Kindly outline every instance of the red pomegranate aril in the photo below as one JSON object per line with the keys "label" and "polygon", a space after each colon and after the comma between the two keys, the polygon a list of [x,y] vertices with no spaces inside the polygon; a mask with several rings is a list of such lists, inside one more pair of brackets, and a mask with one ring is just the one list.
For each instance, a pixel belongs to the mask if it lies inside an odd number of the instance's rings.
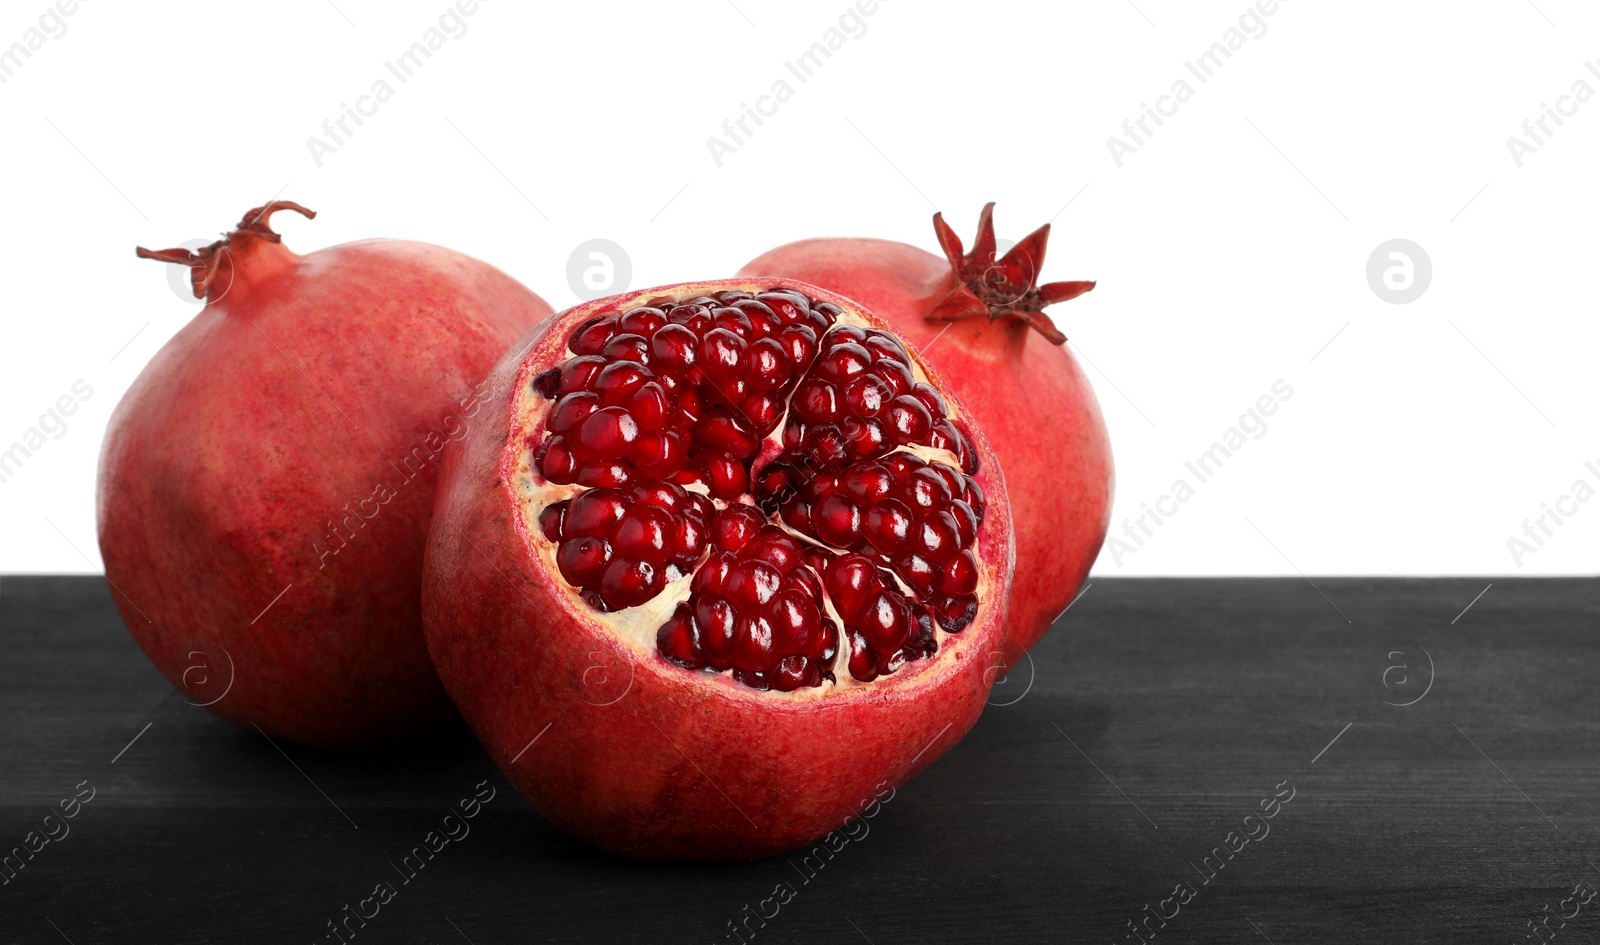
{"label": "red pomegranate aril", "polygon": [[877,655],[872,645],[860,631],[851,630],[848,635],[850,647],[850,655],[848,659],[848,669],[853,678],[862,682],[870,682],[878,676],[878,662]]}
{"label": "red pomegranate aril", "polygon": [[626,333],[616,335],[606,344],[600,354],[612,362],[628,360],[648,365],[650,350],[649,343],[642,335]]}
{"label": "red pomegranate aril", "polygon": [[757,533],[764,526],[764,516],[754,507],[743,505],[734,505],[718,512],[714,526],[716,544],[723,549],[736,552],[741,550]]}
{"label": "red pomegranate aril", "polygon": [[658,371],[685,372],[694,367],[698,361],[699,337],[690,328],[680,324],[668,324],[654,332],[650,339],[650,365]]}
{"label": "red pomegranate aril", "polygon": [[979,580],[979,568],[975,555],[969,550],[962,550],[945,563],[940,573],[939,583],[941,592],[949,596],[960,596],[973,593],[977,588]]}
{"label": "red pomegranate aril", "polygon": [[618,333],[617,318],[614,314],[597,317],[583,324],[575,331],[569,344],[569,348],[575,355],[599,355],[609,341]]}
{"label": "red pomegranate aril", "polygon": [[614,555],[600,579],[599,593],[611,610],[622,609],[645,602],[660,592],[664,584],[664,575],[661,568],[648,561],[632,560]]}
{"label": "red pomegranate aril", "polygon": [[590,586],[599,581],[611,559],[612,553],[610,546],[604,539],[592,537],[579,537],[563,542],[557,553],[557,563],[564,579],[573,586]]}
{"label": "red pomegranate aril", "polygon": [[842,617],[849,623],[857,622],[868,603],[870,596],[882,588],[877,566],[867,557],[856,553],[835,559],[827,568],[824,578],[829,596]]}
{"label": "red pomegranate aril", "polygon": [[944,562],[953,557],[959,549],[959,532],[954,516],[946,511],[941,511],[923,518],[921,528],[916,537],[917,552],[936,564]]}
{"label": "red pomegranate aril", "polygon": [[896,556],[909,546],[912,521],[910,510],[899,500],[887,499],[873,505],[868,512],[863,525],[863,534],[879,552],[887,556]]}
{"label": "red pomegranate aril", "polygon": [[862,464],[851,468],[843,477],[842,486],[861,502],[875,502],[887,496],[895,485],[895,479],[892,473],[884,466],[877,464]]}
{"label": "red pomegranate aril", "polygon": [[936,612],[940,626],[948,632],[959,632],[969,625],[976,615],[978,604],[977,598],[971,594],[958,597],[948,598],[941,602]]}
{"label": "red pomegranate aril", "polygon": [[930,598],[935,594],[938,575],[930,561],[918,555],[911,555],[896,562],[895,571],[921,598]]}
{"label": "red pomegranate aril", "polygon": [[629,462],[606,462],[604,463],[589,463],[579,467],[576,478],[577,484],[590,487],[616,488],[628,485],[636,480],[636,472]]}
{"label": "red pomegranate aril", "polygon": [[544,477],[551,482],[559,484],[569,484],[575,480],[578,467],[577,459],[573,454],[564,437],[554,435],[542,444],[536,455],[535,461]]}
{"label": "red pomegranate aril", "polygon": [[600,395],[604,406],[619,406],[651,379],[652,375],[643,364],[633,360],[618,360],[609,363],[595,374],[589,386]]}
{"label": "red pomegranate aril", "polygon": [[884,359],[877,361],[874,365],[874,373],[883,379],[893,392],[896,397],[909,394],[915,383],[914,378],[909,368],[904,364],[897,361]]}
{"label": "red pomegranate aril", "polygon": [[904,599],[897,593],[885,590],[880,592],[868,602],[863,610],[862,625],[875,647],[881,651],[891,651],[899,649],[909,635],[911,624],[910,610]]}
{"label": "red pomegranate aril", "polygon": [[815,602],[806,591],[792,588],[778,592],[770,608],[778,646],[786,652],[816,655],[811,652],[821,633],[821,614]]}
{"label": "red pomegranate aril", "polygon": [[768,674],[771,687],[781,692],[791,692],[804,686],[815,685],[816,672],[802,656],[790,656],[784,658],[773,672]]}
{"label": "red pomegranate aril", "polygon": [[630,310],[618,319],[618,327],[621,332],[635,334],[642,337],[649,337],[665,325],[667,321],[665,314],[658,308],[647,306]]}
{"label": "red pomegranate aril", "polygon": [[707,333],[702,340],[701,355],[701,364],[705,371],[713,377],[724,380],[733,380],[741,369],[748,344],[743,337],[723,327],[718,327]]}
{"label": "red pomegranate aril", "polygon": [[743,464],[736,458],[724,452],[710,455],[705,460],[711,494],[720,499],[733,500],[747,492],[749,483],[748,474]]}
{"label": "red pomegranate aril", "polygon": [[846,342],[834,345],[823,352],[819,359],[818,366],[819,373],[823,378],[836,383],[844,383],[865,371],[871,362],[870,356],[866,349],[853,343]]}
{"label": "red pomegranate aril", "polygon": [[801,383],[796,392],[793,407],[800,417],[810,423],[827,423],[836,420],[839,415],[838,395],[835,386],[818,377],[811,377]]}
{"label": "red pomegranate aril", "polygon": [[686,604],[679,604],[672,617],[659,628],[657,635],[657,647],[664,657],[686,668],[697,669],[704,666],[705,660],[701,650],[698,630]]}
{"label": "red pomegranate aril", "polygon": [[889,402],[886,413],[886,418],[889,428],[895,432],[896,443],[920,442],[926,439],[931,430],[932,416],[926,406],[916,398],[908,395],[901,395],[894,398]]}
{"label": "red pomegranate aril", "polygon": [[852,416],[843,419],[842,429],[854,457],[863,458],[875,458],[884,454],[892,447],[888,440],[886,431],[882,423],[876,419],[863,419]]}
{"label": "red pomegranate aril", "polygon": [[844,401],[847,407],[859,417],[875,417],[883,409],[886,402],[893,394],[887,383],[875,374],[868,373],[857,377],[848,382],[844,389]]}
{"label": "red pomegranate aril", "polygon": [[561,541],[564,516],[569,504],[566,500],[552,504],[541,510],[539,518],[541,532],[548,541],[557,542]]}
{"label": "red pomegranate aril", "polygon": [[701,515],[693,509],[682,511],[673,522],[674,528],[672,546],[676,559],[688,563],[694,563],[707,547],[708,528]]}
{"label": "red pomegranate aril", "polygon": [[775,667],[780,657],[774,646],[774,629],[770,620],[760,614],[752,616],[742,616],[736,621],[733,660],[735,668],[747,672],[765,672]]}
{"label": "red pomegranate aril", "polygon": [[812,510],[811,519],[817,535],[824,543],[841,548],[853,548],[859,540],[862,517],[860,507],[847,496],[836,492],[826,498]]}
{"label": "red pomegranate aril", "polygon": [[783,577],[775,567],[765,561],[747,559],[735,563],[729,570],[723,584],[723,590],[729,600],[741,609],[753,609],[765,606],[779,590]]}
{"label": "red pomegranate aril", "polygon": [[696,605],[695,615],[701,634],[702,649],[711,668],[721,671],[731,666],[737,616],[732,605],[727,600],[720,598],[703,599]]}
{"label": "red pomegranate aril", "polygon": [[596,411],[584,420],[577,430],[577,442],[580,449],[591,459],[605,459],[620,458],[639,435],[639,426],[632,416],[622,407],[605,407]]}
{"label": "red pomegranate aril", "polygon": [[803,550],[797,541],[779,529],[769,525],[764,525],[753,539],[745,545],[743,552],[747,557],[757,558],[772,565],[780,572],[787,573],[804,564]]}
{"label": "red pomegranate aril", "polygon": [[677,527],[672,517],[667,511],[653,506],[637,504],[619,520],[612,544],[615,552],[626,557],[643,560],[662,562],[675,550]]}
{"label": "red pomegranate aril", "polygon": [[717,410],[707,415],[695,426],[694,433],[696,445],[722,451],[741,459],[754,455],[761,443],[744,420],[725,410]]}
{"label": "red pomegranate aril", "polygon": [[564,434],[573,430],[577,425],[601,407],[599,395],[586,391],[578,391],[561,396],[556,405],[550,421],[550,428],[553,432]]}
{"label": "red pomegranate aril", "polygon": [[808,365],[817,352],[817,333],[807,325],[790,325],[782,330],[777,337],[778,342],[793,365]]}
{"label": "red pomegranate aril", "polygon": [[580,493],[568,502],[563,525],[564,535],[568,537],[583,536],[609,536],[628,509],[628,501],[624,496],[610,489],[591,489]]}
{"label": "red pomegranate aril", "polygon": [[573,358],[564,364],[560,370],[559,392],[568,393],[589,388],[595,377],[607,363],[602,357],[586,355]]}
{"label": "red pomegranate aril", "polygon": [[781,344],[776,340],[765,336],[751,344],[746,352],[753,385],[757,390],[768,391],[778,389],[788,380],[792,370],[788,357]]}

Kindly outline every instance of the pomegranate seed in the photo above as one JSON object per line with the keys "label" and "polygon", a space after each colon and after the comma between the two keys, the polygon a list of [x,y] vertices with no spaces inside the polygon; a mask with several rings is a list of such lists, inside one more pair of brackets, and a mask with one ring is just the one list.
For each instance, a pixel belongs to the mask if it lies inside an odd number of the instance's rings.
{"label": "pomegranate seed", "polygon": [[561,396],[552,409],[548,426],[552,432],[566,434],[600,407],[600,399],[597,394],[586,391],[576,391]]}
{"label": "pomegranate seed", "polygon": [[749,506],[735,505],[718,512],[715,524],[715,540],[718,546],[729,551],[739,551],[754,537],[764,524],[764,518],[759,511]]}
{"label": "pomegranate seed", "polygon": [[628,311],[618,321],[618,329],[624,333],[631,333],[646,337],[650,336],[668,323],[664,312],[658,308],[647,306]]}
{"label": "pomegranate seed", "polygon": [[859,631],[851,631],[848,636],[850,644],[850,655],[848,661],[849,670],[853,678],[863,682],[870,682],[878,676],[877,656],[872,646]]}
{"label": "pomegranate seed", "polygon": [[845,494],[836,493],[824,499],[812,512],[812,523],[818,537],[827,544],[843,548],[853,548],[859,541],[862,518],[860,507]]}
{"label": "pomegranate seed", "polygon": [[701,358],[705,370],[711,376],[728,380],[734,379],[741,370],[747,346],[745,339],[738,334],[725,328],[719,327],[707,333],[702,340]]}
{"label": "pomegranate seed", "polygon": [[649,364],[650,344],[643,335],[627,333],[616,335],[606,344],[601,353],[609,362],[632,361],[642,364]]}
{"label": "pomegranate seed", "polygon": [[622,494],[610,489],[592,489],[581,493],[569,501],[564,523],[564,532],[568,537],[579,536],[609,536],[628,508],[628,501]]}
{"label": "pomegranate seed", "polygon": [[775,648],[774,629],[770,621],[764,615],[742,616],[736,621],[733,661],[735,668],[749,672],[765,672],[775,667],[780,657]]}
{"label": "pomegranate seed", "polygon": [[637,504],[624,514],[617,526],[613,543],[614,552],[630,558],[662,563],[676,547],[676,524],[668,511],[649,505]]}
{"label": "pomegranate seed", "polygon": [[887,499],[872,506],[865,519],[863,530],[865,536],[879,552],[887,556],[897,555],[909,546],[912,521],[910,512],[903,502],[893,499]]}
{"label": "pomegranate seed", "polygon": [[569,502],[564,501],[551,504],[541,511],[539,519],[541,530],[546,539],[552,542],[558,542],[562,537],[563,520]]}
{"label": "pomegranate seed", "polygon": [[754,609],[766,605],[778,591],[781,585],[782,575],[774,566],[758,559],[746,559],[735,564],[729,569],[724,584],[724,590],[729,600],[741,609]]}
{"label": "pomegranate seed", "polygon": [[561,484],[569,484],[575,480],[578,462],[563,436],[552,436],[543,443],[535,458],[536,464],[545,478],[551,482]]}
{"label": "pomegranate seed", "polygon": [[945,564],[940,574],[940,590],[946,595],[957,596],[970,594],[977,589],[979,574],[978,565],[975,556],[971,550],[962,550]]}
{"label": "pomegranate seed", "polygon": [[608,342],[618,333],[617,316],[613,314],[599,316],[585,322],[575,330],[569,342],[569,349],[576,355],[598,355]]}
{"label": "pomegranate seed", "polygon": [[886,403],[893,396],[892,391],[884,380],[875,374],[868,373],[852,379],[844,388],[844,400],[847,407],[859,417],[875,417],[883,410]]}
{"label": "pomegranate seed", "polygon": [[673,615],[658,631],[657,637],[658,649],[668,659],[686,668],[697,669],[706,665],[701,649],[699,633],[689,607],[685,604],[679,604]]}
{"label": "pomegranate seed", "polygon": [[569,360],[560,370],[559,391],[565,393],[588,388],[596,375],[606,364],[603,358],[596,356],[581,356]]}
{"label": "pomegranate seed", "polygon": [[588,586],[598,581],[611,559],[612,552],[608,543],[602,539],[590,537],[581,537],[562,543],[557,554],[557,563],[564,579],[570,584],[576,586]]}

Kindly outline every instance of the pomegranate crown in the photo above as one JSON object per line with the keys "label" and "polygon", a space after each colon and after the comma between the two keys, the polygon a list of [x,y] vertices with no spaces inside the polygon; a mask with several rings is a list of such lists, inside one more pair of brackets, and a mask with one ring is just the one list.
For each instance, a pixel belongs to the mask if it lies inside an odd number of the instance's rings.
{"label": "pomegranate crown", "polygon": [[190,250],[182,247],[155,251],[136,246],[136,253],[139,258],[151,259],[191,267],[191,281],[195,298],[205,298],[225,251],[246,239],[260,239],[270,243],[281,243],[281,236],[270,228],[271,215],[280,210],[292,210],[314,220],[317,213],[291,201],[275,200],[247,212],[234,229],[218,241],[197,250]]}
{"label": "pomegranate crown", "polygon": [[1043,311],[1046,306],[1070,300],[1096,287],[1094,281],[1076,281],[1035,284],[1043,262],[1051,224],[1045,224],[1028,235],[997,260],[996,241],[992,218],[994,203],[990,201],[982,210],[975,242],[970,253],[966,253],[960,239],[937,212],[933,218],[937,237],[957,279],[954,287],[927,318],[934,321],[954,321],[983,315],[993,321],[1003,318],[1022,320],[1057,346],[1068,340]]}

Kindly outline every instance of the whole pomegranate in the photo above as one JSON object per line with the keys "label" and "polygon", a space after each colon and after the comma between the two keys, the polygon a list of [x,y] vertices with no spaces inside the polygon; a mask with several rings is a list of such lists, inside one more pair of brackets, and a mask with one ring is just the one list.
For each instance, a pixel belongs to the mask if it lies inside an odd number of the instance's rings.
{"label": "whole pomegranate", "polygon": [[884,240],[839,238],[802,240],[758,256],[738,274],[799,279],[851,298],[883,318],[945,377],[993,445],[1005,474],[1015,522],[1017,561],[1006,647],[1008,663],[1036,643],[1076,596],[1103,543],[1109,523],[1113,478],[1110,445],[1094,391],[1043,308],[1092,290],[1094,282],[1035,283],[1044,260],[1049,224],[1042,226],[997,259],[991,202],[982,210],[976,242],[969,254],[939,213],[934,224],[944,259],[907,244]]}
{"label": "whole pomegranate", "polygon": [[983,707],[1001,642],[1013,558],[1009,502],[988,445],[932,371],[874,316],[846,299],[794,281],[765,279],[676,285],[580,304],[528,334],[490,374],[484,410],[446,457],[425,568],[423,603],[429,649],[448,690],[497,763],[535,807],[558,826],[605,849],[640,858],[735,859],[775,854],[819,838],[940,756],[971,727]]}
{"label": "whole pomegranate", "polygon": [[455,714],[429,663],[421,627],[419,576],[441,452],[482,406],[475,386],[509,344],[552,311],[546,303],[494,267],[443,248],[411,242],[372,239],[296,256],[269,226],[274,211],[314,213],[281,200],[251,211],[227,238],[200,250],[139,251],[139,256],[192,266],[194,293],[208,302],[157,354],[119,403],[108,426],[100,463],[97,505],[100,548],[123,620],[153,663],[191,702],[270,735],[327,747],[369,743],[449,722]]}

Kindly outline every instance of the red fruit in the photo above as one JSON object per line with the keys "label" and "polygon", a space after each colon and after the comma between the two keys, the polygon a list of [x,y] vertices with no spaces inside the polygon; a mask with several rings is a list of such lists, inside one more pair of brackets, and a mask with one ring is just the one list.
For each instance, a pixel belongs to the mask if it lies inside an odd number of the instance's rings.
{"label": "red fruit", "polygon": [[[526,336],[491,373],[491,404],[446,461],[422,586],[429,647],[446,687],[498,764],[539,811],[562,828],[607,849],[643,858],[732,859],[775,854],[814,840],[848,819],[875,788],[902,783],[956,742],[981,712],[1002,632],[1012,562],[1008,499],[987,444],[939,380],[869,313],[842,298],[792,281],[748,280],[658,288],[582,304]],[[589,349],[610,349],[609,324],[630,324],[646,306],[663,319],[648,337],[647,383],[672,393],[662,429],[693,445],[680,462],[618,488],[585,488],[590,469],[609,466],[612,436],[571,440],[561,479],[540,471],[580,389],[556,384]],[[797,390],[833,385],[832,403],[846,403],[843,387],[855,378],[902,375],[940,395],[938,415],[954,448],[938,449],[927,432],[864,451],[846,437],[822,450],[788,433]],[[775,411],[770,422],[750,415],[737,399],[764,385]],[[810,334],[805,344],[775,348],[762,343],[798,327]],[[631,360],[633,346],[594,371],[595,377]],[[937,560],[915,556],[931,534]],[[919,489],[927,504],[912,509],[904,496]],[[853,409],[888,412],[891,399]],[[985,495],[982,513],[963,497]],[[927,593],[906,592],[915,576]]]}
{"label": "red fruit", "polygon": [[[370,743],[449,723],[456,715],[429,662],[421,627],[419,573],[441,452],[482,407],[480,379],[507,345],[552,310],[519,283],[487,264],[436,246],[374,239],[297,256],[281,244],[268,219],[278,209],[312,212],[280,200],[250,212],[229,237],[201,250],[138,251],[140,256],[191,266],[195,293],[208,304],[152,359],[115,410],[103,444],[97,501],[100,547],[124,622],[154,664],[188,700],[269,735],[327,747]],[[559,509],[545,523],[560,528]]]}
{"label": "red fruit", "polygon": [[[969,254],[938,213],[933,219],[945,259],[903,243],[871,239],[811,239],[780,247],[749,262],[739,274],[799,279],[852,298],[886,320],[898,336],[913,344],[957,393],[1000,458],[1015,519],[1017,562],[1007,639],[1007,660],[1034,645],[1077,594],[1107,535],[1113,486],[1111,448],[1093,390],[1043,308],[1092,290],[1094,282],[1035,283],[1044,257],[1049,224],[1040,228],[997,259],[991,203],[982,210],[977,241]],[[956,440],[942,423],[937,392],[919,385],[891,401],[884,428],[889,438],[925,431],[929,441],[943,445]],[[957,587],[967,579],[951,575]]]}

